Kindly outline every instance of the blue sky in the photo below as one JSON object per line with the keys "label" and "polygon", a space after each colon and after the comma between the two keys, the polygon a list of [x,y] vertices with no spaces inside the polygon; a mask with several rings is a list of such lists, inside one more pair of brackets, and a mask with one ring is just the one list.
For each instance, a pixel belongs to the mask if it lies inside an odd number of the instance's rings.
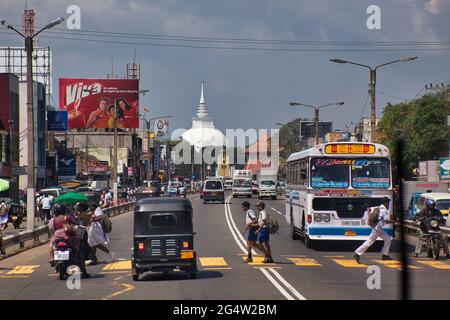
{"label": "blue sky", "polygon": [[[366,101],[369,75],[368,70],[349,65],[339,65],[329,62],[329,58],[340,58],[375,65],[406,56],[418,55],[419,59],[412,62],[394,64],[378,70],[377,114],[381,114],[382,109],[388,101],[395,103],[402,101],[388,96],[412,98],[428,83],[450,83],[450,51],[352,52],[280,52],[202,49],[110,44],[43,38],[38,41],[41,46],[51,46],[53,51],[54,97],[58,102],[57,79],[61,77],[77,77],[100,78],[111,72],[111,56],[114,60],[114,69],[121,77],[125,72],[125,64],[132,61],[136,47],[136,59],[141,65],[141,89],[150,89],[152,93],[141,98],[141,107],[150,106],[152,116],[172,114],[171,128],[189,128],[199,101],[201,80],[205,81],[205,94],[209,112],[215,119],[216,126],[223,131],[227,128],[273,128],[275,122],[287,122],[299,116],[312,117],[310,109],[293,109],[288,106],[288,101],[298,101],[309,104],[323,104],[344,99],[345,105],[340,109],[332,108],[321,111],[321,119],[334,121],[336,128],[342,128],[347,124],[358,121]],[[450,41],[450,0],[393,0],[385,1],[347,0],[311,0],[305,1],[283,0],[164,0],[158,1],[120,0],[28,0],[28,7],[36,10],[36,23],[41,26],[59,16],[65,16],[66,8],[73,3],[81,6],[81,30],[89,30],[185,36],[290,40],[363,41]],[[26,1],[2,0],[0,4],[0,16],[12,24],[19,24]],[[381,7],[381,30],[370,30],[366,28],[367,8],[371,3]],[[0,46],[22,45],[18,36],[0,33]],[[367,117],[370,111],[368,105],[362,114]]]}

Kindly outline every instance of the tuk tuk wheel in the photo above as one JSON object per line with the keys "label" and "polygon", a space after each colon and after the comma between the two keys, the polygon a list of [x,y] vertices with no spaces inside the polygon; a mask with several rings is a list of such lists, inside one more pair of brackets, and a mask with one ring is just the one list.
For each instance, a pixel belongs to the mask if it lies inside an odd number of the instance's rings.
{"label": "tuk tuk wheel", "polygon": [[139,281],[139,274],[134,274],[136,275],[132,275],[132,277],[133,281]]}

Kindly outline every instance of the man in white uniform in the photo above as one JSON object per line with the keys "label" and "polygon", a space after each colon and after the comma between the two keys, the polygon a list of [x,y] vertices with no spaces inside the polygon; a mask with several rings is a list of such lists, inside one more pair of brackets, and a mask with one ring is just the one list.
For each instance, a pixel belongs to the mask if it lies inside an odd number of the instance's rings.
{"label": "man in white uniform", "polygon": [[395,222],[390,220],[389,214],[388,210],[391,199],[385,196],[382,200],[382,204],[378,207],[379,209],[378,222],[375,227],[372,227],[372,231],[367,240],[355,251],[354,258],[358,264],[360,261],[360,256],[366,252],[370,246],[374,244],[378,237],[382,238],[384,241],[384,245],[382,249],[382,260],[392,260],[392,258],[388,255],[392,239],[383,229],[384,226],[389,223],[393,223]]}

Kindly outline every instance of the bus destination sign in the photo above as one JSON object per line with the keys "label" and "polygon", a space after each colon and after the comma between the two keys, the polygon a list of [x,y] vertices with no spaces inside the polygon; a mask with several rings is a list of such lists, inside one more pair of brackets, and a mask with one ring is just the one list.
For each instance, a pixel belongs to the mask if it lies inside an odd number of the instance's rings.
{"label": "bus destination sign", "polygon": [[364,144],[328,144],[325,148],[325,153],[328,154],[374,154],[375,152],[375,147],[374,145]]}

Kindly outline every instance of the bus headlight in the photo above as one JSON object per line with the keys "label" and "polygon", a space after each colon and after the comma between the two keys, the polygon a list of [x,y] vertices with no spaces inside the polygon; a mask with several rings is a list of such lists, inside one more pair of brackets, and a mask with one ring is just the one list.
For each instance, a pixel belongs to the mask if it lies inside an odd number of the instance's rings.
{"label": "bus headlight", "polygon": [[323,214],[322,217],[323,222],[328,223],[329,223],[331,219],[330,214],[326,213],[327,214]]}
{"label": "bus headlight", "polygon": [[314,221],[317,222],[321,222],[322,220],[322,215],[319,213],[314,213]]}

